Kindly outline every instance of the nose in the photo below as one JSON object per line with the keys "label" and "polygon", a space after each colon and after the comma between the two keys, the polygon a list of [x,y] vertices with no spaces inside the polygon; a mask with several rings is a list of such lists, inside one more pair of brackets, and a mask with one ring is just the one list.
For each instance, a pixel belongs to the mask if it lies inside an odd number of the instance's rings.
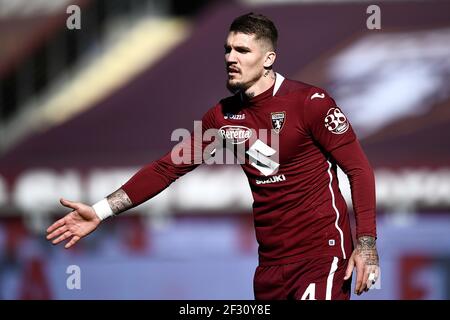
{"label": "nose", "polygon": [[226,53],[225,56],[225,60],[227,63],[231,63],[236,62],[236,55],[234,50],[230,50],[230,52]]}

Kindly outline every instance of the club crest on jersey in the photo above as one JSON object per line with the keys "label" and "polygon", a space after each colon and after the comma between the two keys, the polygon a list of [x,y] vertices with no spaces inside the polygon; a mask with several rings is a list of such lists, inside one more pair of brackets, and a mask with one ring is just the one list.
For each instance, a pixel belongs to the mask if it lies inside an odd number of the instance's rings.
{"label": "club crest on jersey", "polygon": [[335,108],[330,108],[324,120],[325,124],[325,126],[331,133],[336,134],[341,134],[345,133],[348,129],[349,127],[349,123],[346,117],[338,107],[333,107]]}
{"label": "club crest on jersey", "polygon": [[271,113],[271,118],[272,126],[276,133],[278,134],[282,129],[284,125],[286,118],[286,114],[283,110],[282,112],[275,112]]}

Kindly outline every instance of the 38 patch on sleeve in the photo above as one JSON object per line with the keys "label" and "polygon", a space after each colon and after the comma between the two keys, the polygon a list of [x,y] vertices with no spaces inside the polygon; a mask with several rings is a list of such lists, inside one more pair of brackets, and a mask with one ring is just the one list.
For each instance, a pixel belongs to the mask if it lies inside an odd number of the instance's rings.
{"label": "38 patch on sleeve", "polygon": [[341,134],[345,133],[348,129],[349,127],[349,123],[347,119],[347,118],[338,107],[333,107],[328,110],[327,115],[326,115],[324,120],[325,124],[325,126],[331,133],[336,134]]}

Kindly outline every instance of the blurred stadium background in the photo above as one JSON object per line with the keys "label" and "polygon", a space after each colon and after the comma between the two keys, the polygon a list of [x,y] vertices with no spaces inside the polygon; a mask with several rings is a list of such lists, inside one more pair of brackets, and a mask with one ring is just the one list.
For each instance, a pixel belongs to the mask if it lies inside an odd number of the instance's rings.
{"label": "blurred stadium background", "polygon": [[[239,166],[201,167],[182,178],[154,199],[123,215],[109,220],[71,251],[45,241],[45,227],[67,212],[58,202],[60,197],[92,204],[118,188],[141,166],[159,157],[173,146],[170,136],[174,128],[188,128],[222,97],[227,95],[223,62],[223,43],[229,24],[235,16],[251,11],[261,12],[274,19],[280,33],[276,70],[286,76],[326,88],[348,115],[376,172],[378,208],[378,244],[382,267],[381,288],[354,299],[450,299],[450,130],[450,1],[380,1],[382,30],[368,30],[366,26],[368,1],[195,1],[155,0],[0,0],[0,299],[253,299],[252,279],[257,260],[251,208],[251,194]],[[81,8],[81,30],[68,30],[66,8],[73,3]],[[69,290],[66,285],[69,265],[78,265],[81,271],[81,289]],[[348,183],[344,176],[340,180],[345,197],[350,200]]]}

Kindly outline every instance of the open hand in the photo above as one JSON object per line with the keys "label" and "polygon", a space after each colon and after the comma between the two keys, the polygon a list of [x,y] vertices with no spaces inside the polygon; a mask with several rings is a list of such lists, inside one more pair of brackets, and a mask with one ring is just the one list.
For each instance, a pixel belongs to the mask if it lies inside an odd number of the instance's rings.
{"label": "open hand", "polygon": [[73,209],[71,212],[51,225],[47,230],[47,240],[51,240],[53,244],[57,244],[67,239],[71,239],[65,245],[66,250],[71,247],[81,239],[89,234],[97,228],[101,221],[92,207],[81,203],[69,201],[64,199],[60,199],[60,203],[64,206]]}

